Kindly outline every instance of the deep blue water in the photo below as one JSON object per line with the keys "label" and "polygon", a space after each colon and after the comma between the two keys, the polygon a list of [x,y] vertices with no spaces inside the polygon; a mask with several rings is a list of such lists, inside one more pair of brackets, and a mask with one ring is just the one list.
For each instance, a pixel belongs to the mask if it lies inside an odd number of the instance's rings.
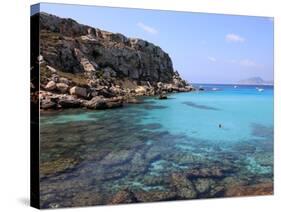
{"label": "deep blue water", "polygon": [[[272,182],[273,174],[273,86],[266,86],[200,85],[206,90],[194,92],[170,94],[167,100],[159,100],[153,97],[143,98],[143,104],[130,105],[117,109],[101,111],[92,111],[80,109],[41,113],[41,206],[48,207],[73,206],[99,204],[107,204],[114,194],[121,190],[128,189],[139,192],[171,191],[172,186],[170,180],[171,174],[184,172],[195,169],[212,169],[219,167],[224,170],[228,170],[219,180],[217,176],[209,177],[213,184],[221,186],[227,190],[234,185],[253,185]],[[198,197],[212,197],[205,192],[204,195],[198,193]],[[197,178],[193,182],[196,188]],[[102,195],[97,198],[96,193]],[[95,198],[91,199],[94,193]]]}

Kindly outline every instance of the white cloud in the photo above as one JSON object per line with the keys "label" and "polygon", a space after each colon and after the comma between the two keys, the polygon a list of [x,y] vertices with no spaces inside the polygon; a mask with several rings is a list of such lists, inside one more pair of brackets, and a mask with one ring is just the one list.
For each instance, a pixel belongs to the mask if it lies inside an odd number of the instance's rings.
{"label": "white cloud", "polygon": [[218,60],[216,58],[209,56],[208,55],[207,59],[212,62],[216,62]]}
{"label": "white cloud", "polygon": [[244,67],[249,68],[262,68],[263,66],[264,65],[260,64],[253,60],[249,59],[243,59],[239,60],[231,59],[226,61],[229,63],[234,64]]}
{"label": "white cloud", "polygon": [[245,42],[245,38],[242,37],[236,34],[230,33],[231,34],[227,34],[225,37],[225,40],[229,42],[238,42],[242,43]]}
{"label": "white cloud", "polygon": [[158,30],[141,22],[138,22],[137,25],[139,27],[146,32],[152,34],[158,34]]}
{"label": "white cloud", "polygon": [[227,60],[227,62],[232,63],[237,63],[237,60],[233,59],[229,59],[231,60]]}
{"label": "white cloud", "polygon": [[240,60],[239,63],[241,66],[250,67],[259,67],[260,65],[255,62],[255,61],[247,59],[242,59],[244,60]]}

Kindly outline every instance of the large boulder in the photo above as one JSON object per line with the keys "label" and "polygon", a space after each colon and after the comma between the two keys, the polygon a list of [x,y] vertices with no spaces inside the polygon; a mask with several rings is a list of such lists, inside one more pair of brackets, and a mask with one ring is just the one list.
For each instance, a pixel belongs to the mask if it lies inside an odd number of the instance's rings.
{"label": "large boulder", "polygon": [[70,92],[71,95],[74,95],[80,97],[86,98],[87,96],[87,90],[88,89],[77,86],[75,86],[71,88],[69,92]]}
{"label": "large boulder", "polygon": [[106,99],[106,105],[108,109],[113,108],[118,108],[123,106],[123,103],[122,99],[118,98],[114,99],[114,98],[112,99]]}
{"label": "large boulder", "polygon": [[106,98],[110,98],[116,96],[116,94],[112,92],[113,91],[105,88],[102,89],[100,89],[97,91],[99,95],[104,96]]}
{"label": "large boulder", "polygon": [[56,83],[53,81],[49,81],[45,87],[46,90],[48,91],[52,91],[56,89]]}
{"label": "large boulder", "polygon": [[91,100],[84,102],[84,106],[88,108],[89,109],[105,109],[106,107],[106,103],[104,98],[100,96],[95,96],[97,97],[93,97]]}
{"label": "large boulder", "polygon": [[75,108],[80,107],[80,102],[79,100],[72,97],[68,97],[70,98],[63,98],[58,100],[58,104],[63,108]]}
{"label": "large boulder", "polygon": [[83,103],[85,107],[87,107],[89,109],[97,109],[95,110],[104,109],[108,109],[121,107],[123,106],[123,102],[121,98],[104,98],[101,96],[97,96],[95,97],[94,97],[90,100]]}
{"label": "large boulder", "polygon": [[147,87],[145,86],[138,86],[135,90],[136,94],[139,95],[145,95],[147,92]]}
{"label": "large boulder", "polygon": [[69,86],[67,84],[63,83],[57,83],[56,86],[57,90],[58,90],[62,93],[66,93],[68,90]]}
{"label": "large boulder", "polygon": [[47,99],[42,99],[40,102],[40,108],[43,109],[52,109],[56,108],[56,103],[49,98],[45,98]]}
{"label": "large boulder", "polygon": [[63,77],[60,77],[59,79],[59,83],[63,83],[67,85],[71,84],[70,83],[70,82],[67,78]]}

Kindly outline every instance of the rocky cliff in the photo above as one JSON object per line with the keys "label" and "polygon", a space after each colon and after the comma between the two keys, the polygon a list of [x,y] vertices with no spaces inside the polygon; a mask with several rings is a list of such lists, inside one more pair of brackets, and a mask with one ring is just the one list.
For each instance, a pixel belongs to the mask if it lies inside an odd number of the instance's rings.
{"label": "rocky cliff", "polygon": [[144,40],[132,38],[128,38],[121,34],[117,33],[112,33],[88,26],[80,24],[71,19],[66,19],[44,13],[40,13],[33,16],[39,18],[40,36],[40,54],[38,58],[40,64],[41,98],[41,108],[86,106],[94,109],[121,106],[124,101],[130,102],[134,102],[133,97],[141,95],[159,95],[163,96],[163,92],[186,92],[192,90],[192,87],[185,82],[173,68],[172,61],[168,54],[159,47]]}

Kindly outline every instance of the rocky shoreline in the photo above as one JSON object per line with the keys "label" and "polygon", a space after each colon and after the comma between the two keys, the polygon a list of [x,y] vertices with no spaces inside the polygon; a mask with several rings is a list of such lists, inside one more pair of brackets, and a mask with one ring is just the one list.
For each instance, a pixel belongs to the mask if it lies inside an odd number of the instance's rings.
{"label": "rocky shoreline", "polygon": [[[166,94],[174,92],[189,92],[195,89],[190,85],[179,87],[169,84],[160,82],[153,88],[148,82],[147,85],[138,85],[135,82],[135,89],[124,89],[117,85],[109,83],[108,81],[96,82],[92,80],[89,83],[88,87],[81,87],[76,85],[70,80],[64,77],[59,77],[59,75],[53,74],[46,85],[41,85],[42,87],[39,93],[40,105],[40,109],[46,110],[50,109],[73,108],[77,108],[81,107],[89,109],[108,109],[121,107],[125,104],[137,104],[142,102],[137,97],[146,96],[154,96],[160,99],[168,99]],[[92,87],[91,84],[95,84]]]}
{"label": "rocky shoreline", "polygon": [[40,19],[40,54],[38,57],[38,61],[40,68],[40,89],[39,96],[41,110],[51,109],[84,107],[90,109],[107,109],[111,108],[122,107],[124,103],[138,103],[137,96],[157,96],[161,99],[167,99],[166,93],[177,92],[189,92],[195,89],[191,85],[181,78],[178,72],[174,70],[171,58],[160,47],[141,39],[133,38],[129,38],[119,33],[113,33],[77,23],[77,22],[71,19],[66,19],[45,13],[39,13],[32,16]]}

